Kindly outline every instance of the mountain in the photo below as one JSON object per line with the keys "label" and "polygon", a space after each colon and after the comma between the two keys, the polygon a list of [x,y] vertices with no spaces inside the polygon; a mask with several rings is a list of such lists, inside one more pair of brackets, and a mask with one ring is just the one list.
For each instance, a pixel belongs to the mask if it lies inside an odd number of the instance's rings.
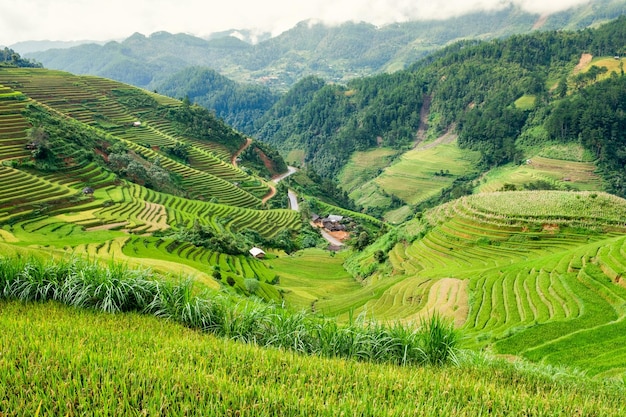
{"label": "mountain", "polygon": [[[150,266],[161,272],[192,274],[211,288],[228,281],[245,293],[244,279],[257,277],[260,297],[279,298],[271,283],[275,276],[264,266],[245,256],[251,246],[280,247],[282,240],[297,248],[296,236],[302,225],[297,212],[270,207],[280,207],[282,194],[275,196],[276,188],[267,179],[287,169],[279,155],[267,145],[250,140],[218,120],[206,109],[110,80],[36,68],[0,68],[0,173],[2,177],[0,196],[1,242],[15,242],[29,240],[54,256],[92,253],[102,259],[127,259],[130,264]],[[207,270],[207,266],[219,269],[217,281]]]}
{"label": "mountain", "polygon": [[[314,76],[301,80],[269,110],[262,126],[292,148],[287,158],[318,167],[323,176],[294,174],[276,194],[266,179],[285,168],[273,147],[237,133],[205,108],[107,79],[38,68],[0,68],[0,248],[9,261],[0,264],[2,294],[88,305],[102,295],[132,292],[120,302],[136,311],[170,317],[196,329],[212,329],[218,316],[222,335],[240,338],[238,323],[254,332],[247,340],[286,340],[286,346],[324,347],[326,356],[339,356],[336,340],[374,340],[337,326],[374,318],[366,328],[384,336],[383,349],[347,344],[360,358],[374,360],[368,351],[397,352],[391,364],[403,364],[420,350],[392,339],[380,322],[408,323],[392,328],[414,341],[422,339],[411,327],[440,316],[463,331],[462,348],[488,351],[558,366],[574,366],[599,379],[623,375],[626,290],[623,285],[626,201],[616,194],[623,192],[624,88],[622,58],[626,26],[623,17],[603,26],[576,32],[543,32],[487,42],[459,42],[404,70],[336,85]],[[364,210],[385,220],[331,205],[306,193],[307,187],[322,190],[337,177],[370,201]],[[315,215],[344,222],[331,233],[349,234],[345,250],[330,253],[308,221]],[[113,261],[166,274],[155,283],[150,272],[130,273],[148,292],[126,281],[126,272]],[[87,278],[98,282],[87,287],[98,294],[67,297],[63,289]],[[195,296],[208,288],[218,289],[233,309]],[[288,186],[299,193],[301,212],[283,209]],[[85,256],[109,266],[95,270],[63,259]],[[243,295],[277,303],[246,317],[257,301],[243,301]],[[275,321],[288,326],[288,337],[269,336]],[[268,249],[263,261],[249,255],[252,245]],[[51,266],[29,264],[28,257],[52,259]],[[55,272],[65,265],[79,265],[65,277]],[[331,328],[332,344],[316,343]],[[310,333],[297,317],[315,322]],[[180,279],[182,274],[198,285],[195,289]],[[145,302],[156,291],[158,306]],[[392,214],[384,207],[389,200],[395,209]],[[116,311],[108,301],[104,311]]]}
{"label": "mountain", "polygon": [[[431,199],[457,197],[475,188],[479,174],[507,164],[518,165],[537,156],[553,145],[581,147],[589,153],[582,159],[595,162],[606,191],[625,196],[622,153],[623,133],[623,63],[626,20],[622,17],[601,27],[576,32],[548,31],[490,41],[466,41],[454,44],[416,63],[407,70],[353,80],[344,85],[330,83],[318,78],[304,78],[281,98],[264,117],[258,120],[255,136],[275,146],[291,161],[305,164],[323,176],[344,181],[341,186],[364,207],[376,215],[403,207],[406,215]],[[366,151],[383,157],[368,164],[372,169],[358,181],[349,180],[349,174],[359,162],[350,159],[357,155],[367,159]],[[392,177],[402,181],[401,170],[409,170],[420,178],[412,191],[401,189]],[[576,185],[560,180],[551,187],[564,188]],[[419,162],[421,156],[434,162],[431,167]],[[443,159],[434,154],[445,150]],[[570,178],[572,174],[564,173],[561,178]]]}
{"label": "mountain", "polygon": [[65,41],[38,40],[40,41],[25,41],[16,43],[9,46],[12,49],[16,50],[22,55],[35,52],[53,49],[63,49],[70,48],[86,44],[95,44],[102,45],[107,42],[100,42],[92,40]]}
{"label": "mountain", "polygon": [[268,87],[260,85],[238,83],[220,74],[216,71],[205,67],[189,67],[171,76],[159,84],[158,91],[166,96],[183,98],[188,97],[192,102],[212,110],[228,124],[240,131],[249,134],[254,133],[254,123],[266,113],[275,103],[280,96]]}
{"label": "mountain", "polygon": [[309,21],[301,23],[278,36],[253,44],[245,42],[249,38],[229,31],[225,37],[214,37],[208,40],[181,34],[155,33],[148,37],[136,34],[121,42],[110,42],[104,45],[83,45],[73,48],[33,53],[26,55],[41,62],[48,68],[60,69],[80,74],[93,74],[115,79],[150,89],[158,88],[162,80],[189,66],[207,66],[236,81],[260,83],[284,91],[305,76],[316,75],[335,82],[345,82],[353,78],[385,71],[390,72],[405,68],[420,58],[450,43],[463,39],[492,39],[535,30],[577,29],[591,26],[626,13],[624,2],[615,0],[597,0],[574,9],[547,16],[529,14],[512,7],[495,12],[482,12],[442,21],[424,21],[401,23],[379,27],[364,23],[346,23],[335,27]]}

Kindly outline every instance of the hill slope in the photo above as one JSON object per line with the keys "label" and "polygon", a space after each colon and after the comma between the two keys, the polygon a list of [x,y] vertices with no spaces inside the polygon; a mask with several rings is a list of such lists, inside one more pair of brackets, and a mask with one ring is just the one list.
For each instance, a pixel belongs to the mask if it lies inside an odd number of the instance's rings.
{"label": "hill slope", "polygon": [[[41,69],[1,68],[0,73],[0,174],[2,181],[0,187],[0,241],[44,250],[58,256],[74,253],[124,261],[130,264],[151,266],[160,271],[193,275],[211,287],[227,281],[247,294],[246,279],[262,280],[259,296],[278,299],[278,292],[267,283],[275,277],[263,264],[247,256],[248,249],[255,244],[272,246],[272,240],[281,234],[288,236],[300,228],[299,214],[286,210],[262,210],[261,199],[270,193],[270,186],[254,172],[258,151],[271,156],[268,146],[250,141],[215,118],[207,110],[110,80]],[[232,165],[231,160],[243,149],[251,151],[241,153],[239,166]],[[277,158],[275,166],[285,165]]]}
{"label": "hill slope", "polygon": [[[479,174],[506,164],[519,165],[542,155],[595,165],[601,181],[594,181],[597,187],[624,197],[621,151],[617,152],[623,137],[623,78],[619,66],[625,59],[614,59],[614,54],[623,54],[625,18],[622,17],[596,29],[573,32],[541,32],[488,42],[459,42],[415,64],[408,70],[354,80],[344,85],[328,83],[319,78],[304,78],[282,97],[258,123],[257,137],[280,149],[284,155],[300,155],[298,160],[324,177],[344,180],[342,172],[360,163],[354,160],[348,165],[355,152],[387,152],[391,156],[374,171],[368,172],[367,184],[339,184],[365,208],[375,215],[386,215],[392,209],[402,209],[404,214],[418,210],[424,205],[429,205],[466,194],[478,187]],[[520,188],[541,186],[560,189],[586,187],[591,184],[567,184],[573,176],[563,170],[563,174],[540,174],[523,182],[511,178]],[[427,180],[429,189],[416,199],[401,188],[409,183]],[[596,56],[598,60],[583,66],[578,67],[581,57]],[[448,163],[434,157],[436,153],[453,155]],[[573,150],[559,155],[549,150],[560,147]],[[390,181],[400,170],[407,181]],[[583,162],[579,156],[581,145],[587,153]],[[413,159],[417,162],[410,169],[406,159]],[[409,149],[411,154],[393,161]],[[463,158],[474,162],[458,162]],[[446,145],[437,151],[437,144]],[[594,171],[591,165],[583,169]]]}
{"label": "hill slope", "polygon": [[0,304],[0,324],[4,330],[0,336],[4,360],[0,361],[0,390],[4,400],[0,405],[0,410],[10,416],[17,410],[32,415],[38,414],[77,415],[102,410],[125,415],[141,413],[153,414],[218,415],[234,414],[264,416],[305,414],[309,416],[335,416],[339,414],[388,415],[478,415],[485,412],[494,415],[538,415],[546,413],[554,416],[587,415],[619,416],[624,414],[623,387],[617,384],[597,383],[578,377],[558,375],[518,365],[477,360],[459,367],[407,368],[360,363],[347,360],[313,358],[282,351],[259,348],[198,333],[173,323],[134,314],[105,314],[78,310],[49,303],[43,304],[6,303]]}
{"label": "hill slope", "polygon": [[[604,193],[551,191],[518,191],[471,195],[437,207],[382,237],[369,248],[349,259],[346,264],[350,271],[361,276],[363,285],[339,295],[327,295],[315,303],[316,310],[344,314],[348,311],[367,313],[382,319],[416,320],[438,311],[454,320],[467,336],[466,346],[490,348],[499,353],[521,355],[531,359],[582,368],[592,375],[624,373],[624,353],[622,340],[626,293],[622,277],[626,264],[624,248],[626,244],[626,200]],[[602,353],[589,358],[589,351]]]}

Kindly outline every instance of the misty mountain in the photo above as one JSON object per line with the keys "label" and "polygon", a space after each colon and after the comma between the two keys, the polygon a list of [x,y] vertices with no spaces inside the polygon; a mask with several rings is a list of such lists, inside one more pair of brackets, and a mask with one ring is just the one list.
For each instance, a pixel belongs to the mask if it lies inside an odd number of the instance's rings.
{"label": "misty mountain", "polygon": [[20,42],[10,45],[10,48],[17,51],[21,54],[25,54],[53,49],[65,49],[87,44],[93,44],[102,45],[106,43],[92,40],[66,41],[60,41],[40,40],[38,41],[26,41]]}
{"label": "misty mountain", "polygon": [[146,36],[137,33],[122,42],[110,42],[103,45],[90,44],[67,49],[57,49],[27,54],[49,68],[66,70],[74,73],[99,75],[151,89],[157,88],[162,81],[179,71],[190,66],[207,66],[238,82],[254,82],[284,91],[304,77],[312,74],[336,82],[344,82],[357,77],[386,71],[391,72],[405,68],[417,60],[448,44],[461,39],[493,39],[536,30],[575,29],[591,26],[626,13],[626,4],[621,0],[600,0],[577,8],[547,16],[526,13],[514,7],[495,12],[480,12],[446,20],[436,20],[401,23],[379,27],[366,23],[345,23],[334,27],[308,21],[302,23],[274,38],[266,39],[267,34],[260,36],[261,41],[253,45],[251,32],[226,31],[209,39],[198,38],[190,35],[159,32]]}
{"label": "misty mountain", "polygon": [[[403,152],[415,146],[420,140],[417,134],[423,113],[431,139],[452,131],[457,135],[459,147],[480,152],[480,170],[485,171],[504,164],[525,162],[525,149],[550,142],[579,143],[595,155],[607,190],[621,196],[626,195],[624,164],[624,87],[623,64],[613,56],[626,56],[626,15],[594,30],[537,32],[491,41],[463,41],[445,48],[405,70],[352,80],[345,85],[327,82],[318,77],[304,78],[279,100],[257,123],[256,138],[266,141],[286,155],[297,150],[303,163],[324,177],[336,178],[354,152],[382,146]],[[602,78],[607,68],[594,67],[579,73],[575,69],[582,56],[606,57],[615,70],[608,81]],[[533,103],[525,106],[518,103],[522,97]]]}

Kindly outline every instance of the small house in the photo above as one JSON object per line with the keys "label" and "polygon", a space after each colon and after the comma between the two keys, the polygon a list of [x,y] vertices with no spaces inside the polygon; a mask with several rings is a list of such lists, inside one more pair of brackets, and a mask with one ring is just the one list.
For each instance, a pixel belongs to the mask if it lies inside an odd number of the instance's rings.
{"label": "small house", "polygon": [[134,123],[133,121],[133,126],[135,127],[139,127],[141,126],[141,122],[139,121],[135,121]]}
{"label": "small house", "polygon": [[90,187],[85,187],[84,189],[83,187],[82,193],[85,195],[92,195],[94,193],[94,189]]}
{"label": "small house", "polygon": [[250,249],[249,252],[253,257],[259,259],[263,259],[265,256],[265,252],[261,249],[257,247],[254,247]]}
{"label": "small house", "polygon": [[343,220],[343,216],[339,215],[329,215],[326,220],[333,223],[338,223],[342,221]]}

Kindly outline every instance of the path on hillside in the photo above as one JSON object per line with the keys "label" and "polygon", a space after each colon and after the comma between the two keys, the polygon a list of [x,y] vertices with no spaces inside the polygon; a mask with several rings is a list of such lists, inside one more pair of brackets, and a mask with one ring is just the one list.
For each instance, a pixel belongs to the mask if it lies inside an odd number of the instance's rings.
{"label": "path on hillside", "polygon": [[245,143],[235,152],[231,158],[231,163],[233,166],[238,167],[237,160],[237,159],[242,152],[249,147],[252,142],[252,138],[247,138]]}
{"label": "path on hillside", "polygon": [[297,195],[293,190],[289,189],[288,191],[289,205],[292,210],[299,211],[299,206],[297,198]]}
{"label": "path on hillside", "polygon": [[[262,203],[264,204],[270,199],[275,196],[276,192],[276,187],[273,186],[272,183],[277,184],[282,180],[293,174],[297,172],[297,168],[292,166],[288,166],[288,170],[286,173],[273,177],[270,183],[266,183],[270,188],[270,192],[262,198]],[[295,210],[298,210],[297,198],[295,198]],[[289,192],[294,193],[290,189]],[[289,196],[291,203],[291,196]],[[294,195],[295,197],[295,192]]]}

